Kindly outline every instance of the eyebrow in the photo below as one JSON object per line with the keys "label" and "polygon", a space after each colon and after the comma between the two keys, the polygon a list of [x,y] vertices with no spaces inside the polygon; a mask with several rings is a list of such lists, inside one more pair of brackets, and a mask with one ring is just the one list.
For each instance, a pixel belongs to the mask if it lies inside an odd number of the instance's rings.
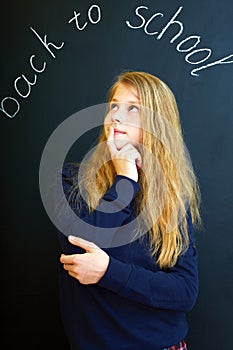
{"label": "eyebrow", "polygon": [[[139,104],[139,100],[135,101],[127,101],[127,103],[138,104]],[[110,101],[119,102],[119,100],[118,100],[114,98],[115,99],[113,99]]]}

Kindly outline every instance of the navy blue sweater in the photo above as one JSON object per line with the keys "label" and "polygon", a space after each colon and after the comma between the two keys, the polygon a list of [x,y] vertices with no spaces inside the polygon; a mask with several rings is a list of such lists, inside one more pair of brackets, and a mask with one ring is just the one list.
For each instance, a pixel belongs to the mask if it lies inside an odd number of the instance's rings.
{"label": "navy blue sweater", "polygon": [[[185,314],[192,309],[196,300],[198,289],[197,255],[194,243],[193,231],[190,216],[188,216],[190,243],[189,248],[186,253],[180,256],[175,266],[167,271],[162,271],[151,256],[149,252],[149,239],[148,234],[126,245],[104,249],[110,257],[109,265],[105,274],[97,284],[83,285],[67,273],[59,263],[61,313],[66,334],[73,350],[139,350],[143,349],[152,350],[160,350],[166,347],[178,344],[186,336],[188,328]],[[121,226],[134,218],[132,202],[124,207],[122,203],[127,202],[122,192],[122,198],[117,197],[116,185],[123,177],[134,190],[134,198],[140,189],[139,184],[125,176],[116,176],[114,183],[103,196],[104,201],[112,202],[122,208],[118,213],[105,213],[97,209],[89,215],[84,200],[81,204],[82,209],[79,215],[87,222],[92,224],[103,223],[103,227]],[[78,168],[72,164],[68,164],[63,168],[62,177],[64,191],[67,196],[76,179]],[[66,254],[83,253],[82,249],[69,243],[67,237],[59,232],[59,236],[62,252]]]}

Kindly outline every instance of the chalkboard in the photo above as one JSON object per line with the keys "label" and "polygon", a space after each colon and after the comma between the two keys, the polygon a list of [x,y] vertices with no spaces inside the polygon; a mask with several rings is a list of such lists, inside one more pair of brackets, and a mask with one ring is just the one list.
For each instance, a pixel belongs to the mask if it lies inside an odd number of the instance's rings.
{"label": "chalkboard", "polygon": [[[146,71],[157,76],[166,82],[175,94],[179,107],[185,141],[191,155],[193,166],[198,177],[202,194],[202,214],[204,229],[197,233],[197,244],[199,255],[199,273],[200,285],[197,303],[188,316],[189,324],[188,344],[190,350],[233,348],[231,330],[233,321],[232,312],[232,254],[233,238],[232,234],[233,172],[232,160],[233,100],[232,96],[233,80],[233,4],[231,0],[181,1],[176,0],[140,1],[85,0],[73,1],[51,0],[47,2],[35,1],[8,1],[1,5],[1,87],[0,95],[1,151],[1,244],[3,336],[1,340],[4,349],[69,349],[60,319],[57,273],[59,250],[55,228],[48,217],[41,201],[38,176],[41,156],[47,140],[60,123],[76,112],[93,105],[105,102],[108,89],[117,75],[124,70]],[[78,146],[67,155],[67,160],[75,161],[82,156],[94,140],[96,131],[79,140]]]}

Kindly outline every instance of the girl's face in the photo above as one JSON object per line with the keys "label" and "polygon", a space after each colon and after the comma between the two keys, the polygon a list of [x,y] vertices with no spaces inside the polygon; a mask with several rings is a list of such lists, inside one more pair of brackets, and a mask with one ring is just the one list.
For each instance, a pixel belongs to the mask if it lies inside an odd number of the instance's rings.
{"label": "girl's face", "polygon": [[129,143],[136,147],[141,141],[142,136],[140,114],[140,102],[138,97],[136,88],[128,85],[123,84],[119,84],[110,102],[110,108],[109,112],[105,118],[104,123],[104,129],[107,138],[108,136],[110,126],[113,126],[114,130],[114,137],[115,143],[117,148],[120,149],[124,146]]}

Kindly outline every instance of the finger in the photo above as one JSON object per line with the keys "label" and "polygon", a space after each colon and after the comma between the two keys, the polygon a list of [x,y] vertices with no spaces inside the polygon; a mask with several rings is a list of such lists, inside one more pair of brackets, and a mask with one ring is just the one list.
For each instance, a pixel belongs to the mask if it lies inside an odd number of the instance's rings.
{"label": "finger", "polygon": [[77,279],[78,281],[78,274],[71,271],[68,271],[68,274],[73,277]]}
{"label": "finger", "polygon": [[136,159],[136,166],[139,168],[141,168],[142,164],[142,158],[140,153],[138,151],[138,155]]}
{"label": "finger", "polygon": [[134,154],[136,164],[140,166],[141,166],[142,162],[142,157],[140,152],[138,148],[132,145],[129,146],[132,146],[128,149],[131,149],[133,153],[131,154]]}
{"label": "finger", "polygon": [[78,246],[82,248],[88,252],[90,252],[98,248],[94,243],[83,239],[79,237],[71,236],[69,236],[68,239],[72,244]]}
{"label": "finger", "polygon": [[77,257],[78,254],[64,255],[63,253],[60,258],[60,262],[63,264],[73,264],[75,257]]}
{"label": "finger", "polygon": [[67,271],[72,271],[77,267],[75,265],[71,264],[63,264],[63,268]]}
{"label": "finger", "polygon": [[109,128],[109,133],[107,139],[107,144],[109,148],[109,150],[112,155],[116,153],[118,151],[116,145],[115,146],[114,135],[114,129],[111,125]]}
{"label": "finger", "polygon": [[142,164],[141,160],[137,160],[139,161],[136,161],[136,165],[137,169],[140,169],[142,165]]}
{"label": "finger", "polygon": [[133,163],[137,165],[136,166],[138,169],[141,168],[142,164],[142,159],[141,154],[137,151],[134,150],[127,152],[127,158],[130,158],[127,160]]}
{"label": "finger", "polygon": [[132,144],[130,143],[126,143],[120,150],[119,152],[121,153],[125,151],[132,150],[132,148],[134,148]]}
{"label": "finger", "polygon": [[109,128],[108,138],[107,136],[107,141],[114,141],[114,129],[111,125]]}
{"label": "finger", "polygon": [[136,159],[140,164],[141,162],[141,155],[139,151],[131,144],[127,144],[129,145],[125,145],[119,152],[118,156],[120,156],[120,155],[124,158],[131,158],[133,162],[134,160],[136,163]]}
{"label": "finger", "polygon": [[127,143],[127,144],[123,146],[119,152],[130,151],[135,151],[139,153],[139,151],[133,144],[129,143]]}

